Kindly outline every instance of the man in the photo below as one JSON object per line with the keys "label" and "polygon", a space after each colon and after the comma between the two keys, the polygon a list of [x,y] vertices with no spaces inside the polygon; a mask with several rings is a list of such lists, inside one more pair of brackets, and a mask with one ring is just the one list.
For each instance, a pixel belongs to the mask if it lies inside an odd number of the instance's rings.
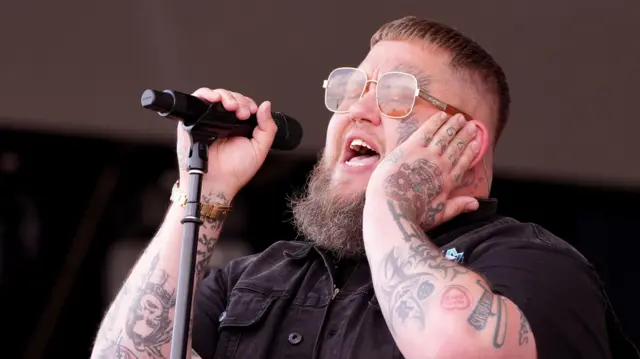
{"label": "man", "polygon": [[[223,105],[243,120],[257,112],[258,125],[252,139],[230,138],[215,142],[210,149],[209,173],[204,177],[202,203],[212,215],[205,217],[198,244],[197,291],[194,299],[192,358],[610,358],[627,343],[615,345],[616,323],[597,276],[590,264],[573,248],[536,224],[525,224],[496,214],[496,200],[489,198],[493,150],[507,121],[510,98],[503,70],[480,46],[445,25],[409,17],[387,23],[373,35],[370,52],[359,67],[334,69],[325,83],[327,108],[335,113],[329,122],[324,154],[313,172],[306,193],[291,201],[295,223],[304,240],[285,239],[259,254],[234,260],[225,268],[207,274],[205,269],[234,195],[254,176],[268,153],[276,131],[268,101],[258,106],[251,98],[226,90],[199,89],[194,95]],[[174,201],[158,233],[136,265],[107,314],[97,337],[92,357],[159,358],[169,356],[177,283],[183,209]],[[187,136],[178,129],[179,164],[185,169]],[[188,175],[183,169],[173,199],[187,192]]]}

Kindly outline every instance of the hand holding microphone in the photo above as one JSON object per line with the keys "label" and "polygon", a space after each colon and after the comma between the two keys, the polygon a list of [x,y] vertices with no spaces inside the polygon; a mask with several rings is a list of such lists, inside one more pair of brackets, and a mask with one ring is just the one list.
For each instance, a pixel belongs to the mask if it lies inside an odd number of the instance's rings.
{"label": "hand holding microphone", "polygon": [[180,169],[180,189],[186,192],[188,183],[187,160],[191,144],[189,135],[182,125],[189,127],[193,122],[207,111],[215,111],[214,120],[207,123],[217,132],[225,134],[210,145],[208,156],[208,171],[203,178],[203,196],[222,192],[229,200],[252,179],[264,162],[270,149],[293,149],[299,144],[303,132],[297,121],[281,113],[271,113],[271,102],[265,101],[259,107],[254,100],[241,94],[223,89],[212,90],[207,88],[202,88],[189,95],[174,91],[161,92],[150,90],[145,91],[141,100],[143,106],[164,116],[181,119],[183,123],[178,125],[177,134],[177,150]]}

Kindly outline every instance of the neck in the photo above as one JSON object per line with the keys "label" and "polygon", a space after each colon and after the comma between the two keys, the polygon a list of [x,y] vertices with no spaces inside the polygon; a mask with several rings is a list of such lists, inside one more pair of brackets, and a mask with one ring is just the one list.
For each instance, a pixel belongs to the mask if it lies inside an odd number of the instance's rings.
{"label": "neck", "polygon": [[491,183],[491,174],[487,168],[484,159],[473,168],[466,172],[462,179],[452,194],[452,196],[470,196],[484,198],[488,198],[490,193]]}

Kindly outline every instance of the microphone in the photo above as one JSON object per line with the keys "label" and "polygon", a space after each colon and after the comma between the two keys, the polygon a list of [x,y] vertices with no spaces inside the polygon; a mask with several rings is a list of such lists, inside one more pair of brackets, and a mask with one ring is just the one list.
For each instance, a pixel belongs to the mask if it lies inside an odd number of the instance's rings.
{"label": "microphone", "polygon": [[[216,138],[240,136],[250,138],[254,129],[257,125],[257,117],[253,113],[248,120],[238,120],[234,112],[227,111],[221,103],[211,103],[194,96],[176,91],[170,90],[159,91],[151,89],[146,89],[141,96],[141,105],[145,108],[157,112],[160,116],[182,121],[183,125],[188,128],[197,125],[201,126],[198,131],[207,133]],[[293,150],[300,144],[303,134],[302,128],[298,121],[280,112],[272,112],[272,116],[278,128],[271,148],[278,150]]]}

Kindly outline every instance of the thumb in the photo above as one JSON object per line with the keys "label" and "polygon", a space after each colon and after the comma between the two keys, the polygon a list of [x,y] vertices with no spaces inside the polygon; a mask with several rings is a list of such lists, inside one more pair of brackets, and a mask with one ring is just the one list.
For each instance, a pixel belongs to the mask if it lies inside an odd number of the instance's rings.
{"label": "thumb", "polygon": [[479,203],[477,199],[473,197],[465,196],[461,196],[450,199],[446,202],[444,211],[443,216],[443,222],[446,222],[463,213],[472,212],[478,209]]}
{"label": "thumb", "polygon": [[274,140],[277,129],[277,126],[274,121],[271,114],[271,104],[269,101],[265,101],[258,108],[256,116],[258,125],[254,128],[252,141],[259,151],[266,156],[267,153],[270,149]]}

